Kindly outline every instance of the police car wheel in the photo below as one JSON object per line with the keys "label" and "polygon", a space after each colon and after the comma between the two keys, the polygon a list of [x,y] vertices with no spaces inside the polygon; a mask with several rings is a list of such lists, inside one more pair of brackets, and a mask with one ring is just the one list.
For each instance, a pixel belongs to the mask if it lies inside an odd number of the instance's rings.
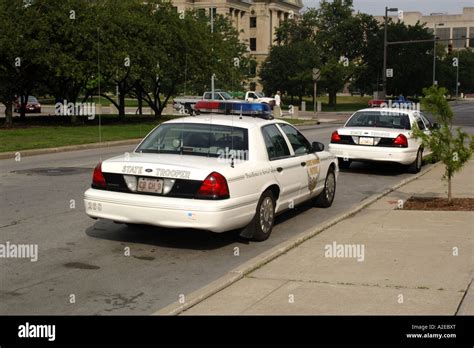
{"label": "police car wheel", "polygon": [[335,196],[336,188],[336,180],[334,170],[333,168],[330,168],[326,177],[325,186],[322,192],[316,197],[315,202],[315,206],[326,208],[331,206],[333,202]]}
{"label": "police car wheel", "polygon": [[411,173],[415,174],[420,172],[423,162],[423,150],[424,149],[420,148],[417,153],[417,156],[415,160],[408,168],[408,172]]}
{"label": "police car wheel", "polygon": [[262,195],[257,206],[256,214],[252,222],[254,226],[253,240],[258,241],[263,241],[269,238],[274,224],[275,216],[275,199],[271,190],[266,190]]}

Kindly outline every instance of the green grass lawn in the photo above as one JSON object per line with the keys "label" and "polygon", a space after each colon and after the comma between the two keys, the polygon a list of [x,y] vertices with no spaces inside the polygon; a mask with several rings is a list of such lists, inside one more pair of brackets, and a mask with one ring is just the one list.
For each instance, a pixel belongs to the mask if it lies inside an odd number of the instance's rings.
{"label": "green grass lawn", "polygon": [[[94,143],[101,141],[114,141],[139,138],[142,138],[157,125],[161,122],[165,121],[170,118],[164,118],[161,120],[127,124],[111,124],[103,125],[100,130],[101,134],[99,134],[99,125],[61,126],[35,126],[21,127],[10,129],[0,129],[0,152],[18,151],[32,149],[39,149],[64,146]],[[305,122],[304,120],[292,119],[284,119],[288,122],[297,125]]]}
{"label": "green grass lawn", "polygon": [[[19,128],[15,129],[0,129],[0,152],[19,151],[29,149],[38,149],[92,143],[100,142],[99,126],[59,126]],[[160,122],[153,122],[134,124],[106,125],[101,127],[101,137],[102,141],[112,141],[139,138],[142,138]]]}

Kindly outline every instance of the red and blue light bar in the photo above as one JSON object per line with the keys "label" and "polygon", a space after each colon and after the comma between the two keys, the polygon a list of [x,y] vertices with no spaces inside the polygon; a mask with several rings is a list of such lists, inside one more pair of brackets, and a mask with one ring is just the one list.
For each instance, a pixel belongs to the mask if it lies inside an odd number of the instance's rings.
{"label": "red and blue light bar", "polygon": [[264,103],[241,102],[239,101],[214,101],[205,100],[197,102],[194,108],[197,113],[210,113],[232,115],[237,115],[259,117],[267,119],[272,119],[273,117],[271,109],[269,105]]}

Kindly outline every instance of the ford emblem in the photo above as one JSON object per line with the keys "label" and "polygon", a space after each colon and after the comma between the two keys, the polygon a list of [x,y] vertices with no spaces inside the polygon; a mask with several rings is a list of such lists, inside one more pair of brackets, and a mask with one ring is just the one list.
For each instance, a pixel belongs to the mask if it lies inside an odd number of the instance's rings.
{"label": "ford emblem", "polygon": [[145,171],[149,173],[153,171],[152,169],[145,169]]}

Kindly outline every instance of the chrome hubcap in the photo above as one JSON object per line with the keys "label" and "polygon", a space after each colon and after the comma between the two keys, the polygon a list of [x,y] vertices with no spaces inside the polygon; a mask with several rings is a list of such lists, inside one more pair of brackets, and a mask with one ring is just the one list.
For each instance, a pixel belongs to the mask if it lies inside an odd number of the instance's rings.
{"label": "chrome hubcap", "polygon": [[265,197],[261,205],[259,214],[260,216],[260,225],[261,229],[264,233],[268,233],[270,230],[272,226],[274,217],[274,208],[272,199],[269,197]]}
{"label": "chrome hubcap", "polygon": [[333,197],[335,193],[335,181],[334,174],[330,173],[327,178],[326,181],[326,190],[325,188],[326,193],[326,197],[328,201],[332,201]]}

